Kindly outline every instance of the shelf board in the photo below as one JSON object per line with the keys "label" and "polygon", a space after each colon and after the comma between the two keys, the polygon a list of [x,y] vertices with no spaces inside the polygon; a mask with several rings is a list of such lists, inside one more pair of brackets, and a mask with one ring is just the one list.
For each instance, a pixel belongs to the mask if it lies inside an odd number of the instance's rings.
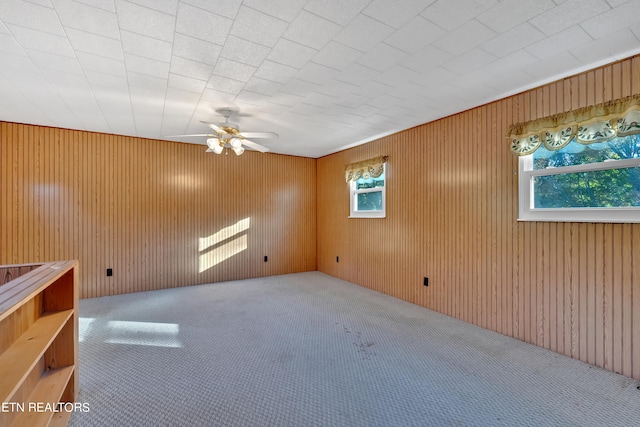
{"label": "shelf board", "polygon": [[43,406],[47,404],[55,405],[60,402],[60,399],[70,379],[74,369],[73,365],[72,366],[46,371],[36,385],[25,404],[25,411],[20,413],[13,424],[17,426],[28,426],[32,427],[47,426],[51,420],[55,417],[59,419],[64,418],[65,412],[54,412],[45,410],[45,407],[39,408],[29,408],[29,402],[37,403]]}
{"label": "shelf board", "polygon": [[0,356],[0,402],[8,401],[13,395],[56,337],[66,323],[73,314],[73,309],[52,313],[45,313],[5,351]]}
{"label": "shelf board", "polygon": [[71,269],[77,266],[77,261],[57,261],[43,264],[31,271],[22,275],[7,283],[0,286],[0,320],[7,317],[25,303],[57,280]]}

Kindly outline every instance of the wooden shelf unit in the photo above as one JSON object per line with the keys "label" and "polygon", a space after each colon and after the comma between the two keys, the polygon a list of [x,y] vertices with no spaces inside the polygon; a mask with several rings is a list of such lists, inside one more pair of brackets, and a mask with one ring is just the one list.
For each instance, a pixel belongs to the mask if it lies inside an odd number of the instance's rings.
{"label": "wooden shelf unit", "polygon": [[58,403],[75,403],[78,389],[78,261],[60,261],[51,263],[0,266],[0,406],[0,427],[17,426],[31,426],[66,425],[70,417],[70,411],[54,412],[51,408],[58,408]]}

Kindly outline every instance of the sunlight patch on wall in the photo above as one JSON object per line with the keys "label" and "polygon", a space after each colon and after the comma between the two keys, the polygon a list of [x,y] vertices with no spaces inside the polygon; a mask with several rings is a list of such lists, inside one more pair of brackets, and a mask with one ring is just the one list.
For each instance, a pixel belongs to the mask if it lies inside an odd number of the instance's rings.
{"label": "sunlight patch on wall", "polygon": [[184,347],[178,338],[179,330],[179,325],[172,323],[140,322],[132,321],[110,321],[107,323],[108,333],[111,338],[104,341],[107,343],[152,346],[179,348]]}
{"label": "sunlight patch on wall", "polygon": [[245,218],[230,226],[226,227],[207,237],[199,239],[199,274],[222,262],[247,249],[248,243],[246,232],[250,226],[250,218]]}
{"label": "sunlight patch on wall", "polygon": [[230,226],[226,227],[211,235],[207,237],[199,239],[199,251],[201,252],[226,240],[240,233],[249,229],[250,225],[250,218],[246,218],[241,220]]}
{"label": "sunlight patch on wall", "polygon": [[218,247],[204,254],[200,255],[200,263],[199,272],[201,273],[218,264],[247,249],[247,235],[245,234]]}

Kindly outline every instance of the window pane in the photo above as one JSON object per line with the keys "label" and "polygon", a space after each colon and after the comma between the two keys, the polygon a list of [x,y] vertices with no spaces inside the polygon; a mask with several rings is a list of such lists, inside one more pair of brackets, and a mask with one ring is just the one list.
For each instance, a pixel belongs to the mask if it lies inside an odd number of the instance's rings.
{"label": "window pane", "polygon": [[574,140],[565,147],[557,151],[549,151],[543,146],[539,147],[533,154],[533,170],[555,167],[567,166],[603,162],[607,160],[617,160],[637,158],[640,157],[640,135],[633,135],[625,137],[618,137],[606,142],[584,145],[579,143]]}
{"label": "window pane", "polygon": [[534,202],[535,208],[561,208],[584,207],[640,207],[640,167],[604,170],[534,177]]}
{"label": "window pane", "polygon": [[357,195],[357,210],[361,211],[382,210],[382,192],[374,191],[376,192],[361,193]]}
{"label": "window pane", "polygon": [[375,178],[365,179],[361,178],[356,181],[356,189],[365,189],[379,187],[383,187],[384,185],[384,173],[379,176],[379,177]]}

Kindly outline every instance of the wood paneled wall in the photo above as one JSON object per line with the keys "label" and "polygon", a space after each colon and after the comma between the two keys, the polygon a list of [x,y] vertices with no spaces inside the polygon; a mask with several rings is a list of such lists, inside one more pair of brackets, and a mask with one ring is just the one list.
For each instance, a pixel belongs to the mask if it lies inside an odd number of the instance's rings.
{"label": "wood paneled wall", "polygon": [[[640,93],[640,57],[635,57],[439,120],[360,146],[318,160],[318,270],[557,352],[640,380],[640,237],[640,224],[613,224],[517,222],[517,159],[509,151],[506,135],[509,125],[630,95]],[[387,219],[349,219],[348,185],[344,181],[344,164],[387,154]],[[423,287],[423,277],[429,277],[429,287]]]}
{"label": "wood paneled wall", "polygon": [[[82,298],[312,270],[316,270],[316,160],[246,151],[242,156],[206,154],[204,146],[18,124],[0,122],[0,265],[70,259],[80,260]],[[113,268],[113,277],[106,277],[106,268]]]}

